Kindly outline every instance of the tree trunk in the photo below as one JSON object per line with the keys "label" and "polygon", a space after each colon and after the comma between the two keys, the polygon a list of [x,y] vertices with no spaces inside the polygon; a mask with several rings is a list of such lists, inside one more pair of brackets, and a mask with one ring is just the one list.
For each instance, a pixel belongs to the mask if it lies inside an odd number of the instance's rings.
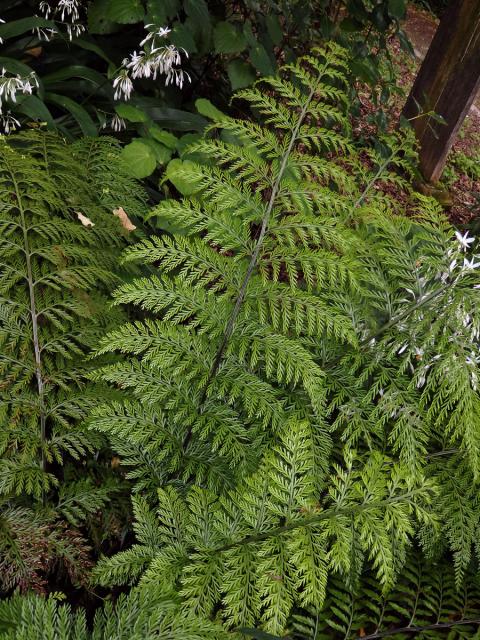
{"label": "tree trunk", "polygon": [[[403,111],[405,117],[411,119],[420,145],[420,168],[425,179],[430,182],[436,182],[441,176],[448,153],[480,87],[480,0],[452,0],[442,19],[416,79]],[[442,124],[430,116],[419,115],[431,111],[441,116],[447,124]]]}

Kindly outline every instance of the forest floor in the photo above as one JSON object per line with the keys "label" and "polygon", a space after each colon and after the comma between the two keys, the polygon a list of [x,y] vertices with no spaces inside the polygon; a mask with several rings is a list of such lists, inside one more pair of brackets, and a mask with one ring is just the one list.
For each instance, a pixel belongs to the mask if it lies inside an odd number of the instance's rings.
{"label": "forest floor", "polygon": [[[467,224],[480,215],[480,93],[466,118],[458,137],[450,153],[441,183],[447,193],[442,202],[451,221],[457,224]],[[413,46],[415,58],[405,62],[405,56],[396,57],[400,62],[400,82],[407,95],[416,74],[426,54],[435,33],[439,20],[429,12],[410,2],[406,19],[402,25]],[[400,48],[397,43],[391,46]]]}

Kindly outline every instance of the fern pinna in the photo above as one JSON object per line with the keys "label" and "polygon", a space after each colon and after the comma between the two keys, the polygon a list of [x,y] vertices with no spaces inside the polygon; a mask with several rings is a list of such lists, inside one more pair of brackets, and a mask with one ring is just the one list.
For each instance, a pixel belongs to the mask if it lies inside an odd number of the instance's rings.
{"label": "fern pinna", "polygon": [[[369,154],[355,147],[349,128],[345,50],[330,45],[236,96],[251,107],[251,119],[218,118],[170,179],[185,198],[163,200],[150,214],[164,232],[129,248],[124,261],[151,264],[152,274],[122,285],[115,294],[117,304],[133,304],[151,315],[105,335],[98,353],[121,352],[130,356],[102,368],[95,377],[125,390],[124,400],[100,406],[91,417],[92,429],[107,433],[135,485],[136,545],[96,566],[100,583],[163,582],[166,593],[180,593],[189,607],[202,617],[221,616],[228,627],[259,625],[270,633],[282,633],[295,606],[322,609],[330,573],[353,589],[365,568],[372,570],[385,593],[394,585],[415,537],[431,555],[449,546],[455,557],[457,582],[461,583],[478,529],[480,511],[473,500],[467,517],[458,486],[475,486],[478,476],[479,413],[476,354],[478,289],[476,257],[464,258],[471,239],[455,234],[429,200],[418,198],[418,213],[410,218],[394,214],[394,204],[380,187],[386,183],[404,183],[413,153],[409,132],[387,138]],[[437,523],[446,517],[448,534],[443,540]],[[449,460],[457,474],[447,474],[439,461]]]}
{"label": "fern pinna", "polygon": [[468,570],[464,584],[459,590],[455,583],[455,573],[449,561],[428,562],[422,554],[415,552],[408,560],[395,588],[386,596],[379,592],[376,579],[371,576],[365,577],[354,592],[348,590],[342,580],[332,579],[327,600],[322,611],[297,613],[293,617],[287,636],[293,640],[379,640],[386,637],[395,640],[406,640],[411,637],[420,640],[473,640],[480,638],[480,583],[478,573]]}
{"label": "fern pinna", "polygon": [[[141,211],[143,202],[137,186],[122,168],[117,143],[108,139],[96,140],[90,139],[71,145],[51,134],[30,133],[3,139],[0,144],[0,496],[2,511],[0,518],[0,589],[41,586],[48,566],[63,557],[73,575],[85,559],[80,533],[65,529],[67,521],[75,526],[88,514],[94,513],[108,498],[108,486],[99,486],[73,469],[81,458],[98,447],[98,436],[78,426],[98,400],[99,389],[86,384],[86,375],[91,366],[85,356],[101,334],[119,321],[122,315],[107,308],[107,290],[119,283],[118,252],[126,243],[126,233],[113,213],[115,207],[122,206],[135,215]],[[62,485],[59,491],[59,468],[64,462],[71,463],[62,473]],[[52,529],[51,521],[60,519]],[[114,179],[119,187],[112,189]]]}

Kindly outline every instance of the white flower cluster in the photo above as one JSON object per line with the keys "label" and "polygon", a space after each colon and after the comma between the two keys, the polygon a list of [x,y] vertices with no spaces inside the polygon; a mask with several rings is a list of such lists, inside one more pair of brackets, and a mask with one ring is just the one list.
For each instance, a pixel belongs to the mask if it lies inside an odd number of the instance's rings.
{"label": "white flower cluster", "polygon": [[23,77],[19,75],[8,76],[5,68],[3,68],[0,74],[0,126],[4,133],[8,134],[20,127],[20,122],[12,115],[10,111],[4,112],[4,102],[8,101],[16,103],[17,93],[27,95],[31,95],[34,89],[38,88],[38,80],[33,72],[27,76]]}
{"label": "white flower cluster", "polygon": [[[55,20],[58,23],[64,25],[67,31],[68,36],[70,40],[81,35],[85,31],[86,27],[80,21],[80,16],[81,0],[58,0],[54,6],[51,5],[52,0],[42,0],[39,4],[39,9],[43,18]],[[34,30],[38,38],[48,41],[58,32],[54,26],[53,28],[36,28]]]}
{"label": "white flower cluster", "polygon": [[[463,234],[456,230],[455,235],[457,246],[449,249],[446,253],[446,267],[444,272],[417,278],[419,287],[418,291],[407,290],[412,295],[414,304],[419,305],[426,299],[432,299],[432,294],[446,292],[447,296],[438,308],[436,313],[452,314],[455,285],[463,278],[480,269],[480,255],[476,253],[471,254],[469,259],[463,254],[472,249],[476,239],[466,232]],[[441,354],[431,355],[435,350],[435,342],[425,343],[420,346],[415,345],[415,335],[410,335],[406,340],[396,345],[396,353],[400,355],[405,353],[410,370],[414,374],[417,388],[422,388],[426,382],[428,373],[436,361],[441,359]],[[480,322],[460,305],[456,310],[456,318],[463,325],[464,330],[455,332],[449,340],[454,341],[458,338],[463,342],[467,335],[472,347],[471,351],[461,356],[469,370],[471,385],[475,391],[478,387],[478,382],[476,369],[480,362],[480,351],[478,344],[480,337]],[[425,318],[420,308],[417,313],[419,321]],[[399,333],[405,331],[408,327],[398,324]],[[424,358],[427,347],[430,354],[428,359]],[[480,284],[473,284],[473,289],[480,289]],[[404,300],[410,304],[412,301]]]}
{"label": "white flower cluster", "polygon": [[10,111],[4,112],[4,102],[16,102],[18,94],[31,95],[34,89],[38,88],[38,80],[33,72],[27,76],[23,77],[18,74],[10,76],[4,67],[0,74],[0,124],[3,132],[7,134],[17,129],[20,125],[19,121],[11,115]]}
{"label": "white flower cluster", "polygon": [[[153,25],[149,24],[145,27],[148,31],[147,36],[139,43],[144,49],[138,53],[135,51],[122,61],[122,65],[113,82],[115,92],[114,96],[116,100],[121,99],[129,100],[134,87],[131,79],[144,78],[149,78],[156,80],[159,75],[165,76],[165,85],[174,84],[181,89],[186,79],[190,82],[190,75],[180,67],[181,61],[181,52],[173,44],[167,45],[160,44],[159,40],[166,37],[170,33],[170,29],[163,27],[152,31]],[[184,49],[180,50],[188,57],[188,53]]]}
{"label": "white flower cluster", "polygon": [[0,113],[0,127],[3,131],[4,134],[8,134],[16,130],[21,126],[19,121],[12,115],[10,111],[8,111],[4,114]]}
{"label": "white flower cluster", "polygon": [[0,114],[2,113],[3,101],[9,101],[16,102],[16,95],[19,93],[31,95],[34,89],[38,88],[38,81],[34,72],[31,73],[27,76],[23,77],[19,75],[8,76],[6,68],[2,68],[0,75]]}
{"label": "white flower cluster", "polygon": [[109,123],[107,118],[102,126],[102,129],[106,129],[108,124],[112,130],[116,132],[126,129],[126,124],[125,120],[116,114],[115,114],[110,121]]}

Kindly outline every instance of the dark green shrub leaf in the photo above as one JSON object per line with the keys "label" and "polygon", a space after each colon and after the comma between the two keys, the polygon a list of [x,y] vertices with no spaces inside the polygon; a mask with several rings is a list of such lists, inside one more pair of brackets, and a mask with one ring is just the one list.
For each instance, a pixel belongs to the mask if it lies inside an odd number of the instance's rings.
{"label": "dark green shrub leaf", "polygon": [[8,22],[4,24],[0,24],[0,38],[4,40],[17,36],[37,28],[51,28],[55,26],[55,22],[36,16],[25,18]]}
{"label": "dark green shrub leaf", "polygon": [[274,45],[279,46],[283,39],[283,30],[279,20],[278,16],[274,14],[269,14],[266,19],[266,22],[268,33]]}
{"label": "dark green shrub leaf", "polygon": [[118,25],[107,18],[107,10],[111,0],[95,0],[88,6],[88,30],[90,34],[94,34],[103,35],[112,33],[118,30]]}
{"label": "dark green shrub leaf", "polygon": [[396,19],[400,20],[404,18],[406,13],[406,0],[389,0],[388,5],[388,11],[389,15]]}
{"label": "dark green shrub leaf", "polygon": [[109,0],[106,13],[106,18],[111,21],[122,24],[133,24],[143,20],[145,14],[143,6],[140,0]]}
{"label": "dark green shrub leaf", "polygon": [[176,149],[181,158],[185,155],[185,152],[189,146],[201,140],[203,136],[202,134],[187,133],[178,139]]}
{"label": "dark green shrub leaf", "polygon": [[19,106],[17,111],[38,122],[45,122],[50,129],[55,129],[55,122],[49,110],[44,103],[44,102],[34,95],[27,96],[21,96],[18,100]]}
{"label": "dark green shrub leaf", "polygon": [[270,76],[275,74],[275,69],[273,64],[265,48],[262,44],[258,43],[250,49],[250,58],[252,63],[255,67],[261,74],[266,76]]}
{"label": "dark green shrub leaf", "polygon": [[158,164],[165,164],[170,161],[172,154],[172,150],[168,148],[164,145],[150,138],[140,138],[139,140],[143,143],[149,146],[155,155],[156,160]]}
{"label": "dark green shrub leaf", "polygon": [[201,27],[203,31],[208,32],[211,30],[211,24],[210,17],[207,4],[204,0],[185,0],[184,5],[184,9],[187,15],[191,17],[195,22],[197,24]]}
{"label": "dark green shrub leaf", "polygon": [[194,38],[189,28],[185,25],[179,22],[175,22],[173,29],[170,35],[170,40],[176,47],[185,49],[189,54],[197,52],[197,47]]}
{"label": "dark green shrub leaf", "polygon": [[237,27],[230,23],[226,22],[219,22],[215,28],[213,37],[214,39],[215,52],[220,54],[225,53],[241,53],[246,47],[247,43],[244,35]]}
{"label": "dark green shrub leaf", "polygon": [[254,70],[251,65],[240,60],[234,60],[228,64],[227,69],[228,76],[233,90],[246,87],[252,84],[256,78]]}
{"label": "dark green shrub leaf", "polygon": [[90,115],[85,108],[74,100],[66,96],[55,94],[56,93],[47,92],[45,96],[45,101],[59,106],[71,114],[80,127],[83,135],[86,136],[94,137],[98,135],[98,130]]}

